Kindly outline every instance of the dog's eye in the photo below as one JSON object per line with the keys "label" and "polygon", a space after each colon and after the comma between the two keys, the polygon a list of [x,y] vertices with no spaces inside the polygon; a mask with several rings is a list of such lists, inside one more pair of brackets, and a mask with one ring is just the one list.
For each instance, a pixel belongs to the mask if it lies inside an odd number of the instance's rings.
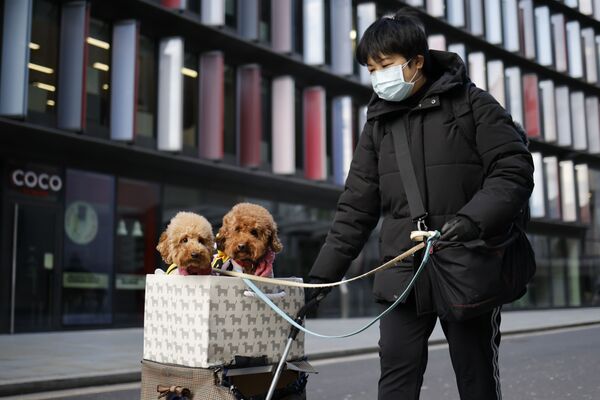
{"label": "dog's eye", "polygon": [[187,237],[184,238],[180,241],[183,243],[187,243],[188,240]]}
{"label": "dog's eye", "polygon": [[251,233],[253,236],[258,237],[258,231],[256,229],[252,229],[250,233]]}
{"label": "dog's eye", "polygon": [[200,244],[204,244],[204,239],[202,237],[198,237],[198,241]]}

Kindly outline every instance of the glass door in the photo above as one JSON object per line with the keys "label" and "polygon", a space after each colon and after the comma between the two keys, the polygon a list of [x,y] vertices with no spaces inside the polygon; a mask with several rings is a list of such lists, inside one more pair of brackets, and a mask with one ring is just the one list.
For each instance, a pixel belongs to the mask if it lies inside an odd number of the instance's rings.
{"label": "glass door", "polygon": [[60,242],[57,232],[60,216],[58,207],[46,204],[24,203],[14,202],[12,258],[10,333],[52,330],[56,319],[56,284]]}

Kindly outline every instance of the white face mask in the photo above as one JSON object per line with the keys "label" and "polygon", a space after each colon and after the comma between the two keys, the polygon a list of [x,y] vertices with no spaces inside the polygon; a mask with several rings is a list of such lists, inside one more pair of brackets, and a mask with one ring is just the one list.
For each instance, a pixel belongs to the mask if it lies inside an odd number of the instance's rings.
{"label": "white face mask", "polygon": [[413,82],[413,80],[418,71],[416,71],[409,83],[404,80],[403,70],[412,59],[401,65],[391,66],[371,73],[371,80],[374,91],[381,99],[398,102],[403,100],[409,96],[415,84],[420,78]]}

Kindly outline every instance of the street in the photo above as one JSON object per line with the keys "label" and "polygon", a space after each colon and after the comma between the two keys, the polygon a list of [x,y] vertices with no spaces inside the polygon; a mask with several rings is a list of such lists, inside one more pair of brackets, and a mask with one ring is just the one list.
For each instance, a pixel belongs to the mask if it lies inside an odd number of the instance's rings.
{"label": "street", "polygon": [[[500,361],[503,397],[512,400],[562,400],[570,398],[580,400],[595,400],[600,398],[600,383],[598,379],[598,361],[600,357],[600,326],[595,326],[505,337],[500,348]],[[379,370],[378,359],[376,353],[358,356],[317,361],[313,363],[320,373],[309,378],[307,398],[311,400],[328,400],[332,399],[371,400],[376,399],[376,389]],[[428,369],[425,376],[421,400],[458,400],[458,395],[446,345],[430,346]],[[68,400],[139,399],[139,384],[129,384],[20,396],[21,400],[63,399]]]}

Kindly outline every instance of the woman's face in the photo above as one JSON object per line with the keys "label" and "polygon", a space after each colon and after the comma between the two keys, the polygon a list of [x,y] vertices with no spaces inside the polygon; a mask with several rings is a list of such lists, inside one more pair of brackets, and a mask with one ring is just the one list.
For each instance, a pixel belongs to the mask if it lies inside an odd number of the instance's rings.
{"label": "woman's face", "polygon": [[[408,60],[403,56],[399,54],[382,55],[376,60],[369,56],[367,62],[367,66],[369,73],[393,66],[406,64]],[[424,58],[422,55],[416,55],[403,69],[404,80],[407,82],[414,81],[422,75],[422,70]]]}

